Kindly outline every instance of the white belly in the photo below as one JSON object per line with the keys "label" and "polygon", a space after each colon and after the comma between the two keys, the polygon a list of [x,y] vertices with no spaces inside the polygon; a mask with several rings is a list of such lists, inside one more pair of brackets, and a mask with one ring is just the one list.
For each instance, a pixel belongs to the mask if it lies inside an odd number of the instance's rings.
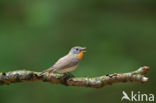
{"label": "white belly", "polygon": [[59,70],[56,70],[56,72],[65,73],[66,72],[70,72],[76,69],[78,65],[72,67]]}

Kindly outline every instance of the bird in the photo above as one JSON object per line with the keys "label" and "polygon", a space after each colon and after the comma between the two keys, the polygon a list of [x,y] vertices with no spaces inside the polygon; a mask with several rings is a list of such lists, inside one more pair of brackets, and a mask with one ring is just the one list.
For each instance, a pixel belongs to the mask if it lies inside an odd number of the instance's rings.
{"label": "bird", "polygon": [[40,73],[40,75],[42,75],[47,72],[50,73],[56,72],[61,73],[68,73],[76,69],[79,63],[82,59],[84,55],[86,47],[76,46],[75,46],[71,48],[67,55],[66,55],[58,60],[53,66],[46,70]]}

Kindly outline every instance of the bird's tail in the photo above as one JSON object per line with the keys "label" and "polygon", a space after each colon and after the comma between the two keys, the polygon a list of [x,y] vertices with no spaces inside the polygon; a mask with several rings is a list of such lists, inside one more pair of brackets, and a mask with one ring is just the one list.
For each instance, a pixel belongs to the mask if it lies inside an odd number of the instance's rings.
{"label": "bird's tail", "polygon": [[54,69],[52,67],[48,69],[44,71],[43,71],[38,75],[41,76],[45,73],[48,72],[50,72],[48,73],[53,72]]}

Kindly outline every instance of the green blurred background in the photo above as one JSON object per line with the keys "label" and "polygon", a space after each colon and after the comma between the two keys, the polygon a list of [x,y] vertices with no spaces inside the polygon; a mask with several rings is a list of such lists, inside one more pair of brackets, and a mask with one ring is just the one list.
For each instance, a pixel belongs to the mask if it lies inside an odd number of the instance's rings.
{"label": "green blurred background", "polygon": [[79,77],[82,76],[97,76],[117,72],[127,72],[132,71],[144,65],[150,66],[151,68],[147,75],[150,78],[148,82],[144,84],[138,83],[120,83],[98,89],[65,86],[61,85],[53,85],[48,83],[34,82],[29,82],[0,86],[0,103],[67,103],[102,103],[107,102],[112,103],[116,103],[120,102],[122,95],[122,91],[125,90],[128,94],[132,90],[136,92],[139,91],[142,93],[151,93],[156,94],[156,73],[155,75],[156,69],[155,61],[156,55],[156,1],[154,0],[100,0],[46,0],[0,0],[0,71],[3,72],[11,71],[20,69],[24,69],[36,71],[41,71],[46,69],[53,65],[57,59],[65,55],[71,47],[79,45],[87,47],[87,53],[77,69],[72,74]]}

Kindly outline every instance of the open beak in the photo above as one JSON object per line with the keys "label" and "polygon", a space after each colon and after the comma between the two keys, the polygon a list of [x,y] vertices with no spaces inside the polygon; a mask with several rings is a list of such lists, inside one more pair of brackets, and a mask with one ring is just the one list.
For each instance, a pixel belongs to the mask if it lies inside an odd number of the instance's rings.
{"label": "open beak", "polygon": [[83,52],[87,52],[85,51],[86,47],[82,47],[81,50]]}

